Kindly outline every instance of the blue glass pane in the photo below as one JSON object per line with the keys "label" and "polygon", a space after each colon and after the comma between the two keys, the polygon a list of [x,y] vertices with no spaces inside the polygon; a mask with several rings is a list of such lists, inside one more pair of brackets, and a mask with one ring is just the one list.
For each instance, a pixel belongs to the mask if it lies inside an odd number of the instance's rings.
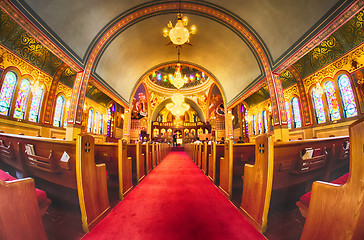
{"label": "blue glass pane", "polygon": [[318,124],[325,123],[326,121],[325,113],[324,108],[324,104],[322,99],[321,96],[316,93],[316,91],[312,90],[312,94],[313,104],[315,110],[316,116],[316,120]]}
{"label": "blue glass pane", "polygon": [[346,118],[357,116],[358,114],[355,102],[354,94],[353,93],[349,78],[345,75],[340,75],[338,79],[338,84],[342,101],[344,108],[344,113]]}
{"label": "blue glass pane", "polygon": [[290,129],[292,128],[291,117],[290,111],[289,104],[288,102],[285,102],[285,105],[287,117],[288,128]]}
{"label": "blue glass pane", "polygon": [[293,123],[295,128],[300,128],[302,125],[300,113],[299,101],[298,100],[296,97],[293,97],[291,103],[292,107],[293,119]]}

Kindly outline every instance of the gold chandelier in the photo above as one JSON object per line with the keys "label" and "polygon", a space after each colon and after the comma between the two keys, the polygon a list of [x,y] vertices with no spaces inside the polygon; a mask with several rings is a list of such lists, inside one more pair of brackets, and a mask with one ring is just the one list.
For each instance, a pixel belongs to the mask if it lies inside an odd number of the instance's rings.
{"label": "gold chandelier", "polygon": [[164,38],[169,36],[172,43],[178,46],[180,46],[186,43],[189,43],[189,38],[190,34],[195,34],[196,32],[196,25],[192,25],[189,31],[185,26],[187,26],[188,22],[188,18],[186,16],[182,17],[181,10],[181,1],[179,1],[179,8],[177,16],[177,22],[174,28],[173,25],[171,21],[167,24],[168,28],[166,26],[163,30],[163,34]]}
{"label": "gold chandelier", "polygon": [[183,115],[190,107],[187,103],[184,102],[184,97],[181,93],[177,92],[171,97],[172,101],[173,102],[166,105],[167,110],[171,111],[171,112],[174,116],[179,117]]}

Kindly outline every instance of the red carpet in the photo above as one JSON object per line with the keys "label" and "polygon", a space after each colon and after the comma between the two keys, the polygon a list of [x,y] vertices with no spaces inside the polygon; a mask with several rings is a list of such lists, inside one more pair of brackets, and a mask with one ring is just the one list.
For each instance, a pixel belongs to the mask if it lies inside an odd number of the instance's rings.
{"label": "red carpet", "polygon": [[104,219],[90,232],[83,237],[84,240],[93,239],[113,239],[174,240],[207,239],[205,240],[266,239],[263,235],[256,231],[240,213],[218,190],[203,174],[184,152],[172,152],[122,201],[114,208],[108,216]]}

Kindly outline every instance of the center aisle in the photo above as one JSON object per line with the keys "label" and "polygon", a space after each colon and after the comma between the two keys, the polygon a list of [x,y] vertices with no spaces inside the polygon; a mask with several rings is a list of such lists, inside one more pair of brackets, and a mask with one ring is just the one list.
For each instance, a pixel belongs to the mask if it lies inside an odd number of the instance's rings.
{"label": "center aisle", "polygon": [[208,240],[235,239],[267,239],[259,233],[219,191],[184,152],[171,152],[129,195],[114,208],[107,217],[100,222],[94,229],[83,237],[84,240],[91,239],[116,239],[135,240],[139,239],[148,240],[177,240],[204,239]]}

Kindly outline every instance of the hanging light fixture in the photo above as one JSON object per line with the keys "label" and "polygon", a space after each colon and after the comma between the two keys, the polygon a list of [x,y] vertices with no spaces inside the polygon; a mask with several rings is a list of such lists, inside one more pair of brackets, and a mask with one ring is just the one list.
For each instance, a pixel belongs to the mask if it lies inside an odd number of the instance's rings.
{"label": "hanging light fixture", "polygon": [[177,92],[171,97],[172,103],[167,104],[166,106],[167,110],[171,111],[171,112],[174,116],[179,117],[183,115],[190,107],[187,103],[184,102],[184,97],[181,93]]}
{"label": "hanging light fixture", "polygon": [[186,27],[188,23],[188,19],[185,15],[183,18],[181,12],[180,14],[181,8],[181,1],[179,1],[179,8],[177,16],[177,22],[174,28],[173,25],[171,21],[167,24],[168,28],[166,26],[163,30],[163,34],[164,38],[169,36],[172,43],[178,46],[180,46],[186,43],[189,43],[189,38],[190,34],[195,34],[196,32],[196,25],[192,25],[189,31]]}
{"label": "hanging light fixture", "polygon": [[170,79],[171,84],[172,84],[178,89],[180,89],[185,84],[185,80],[182,78],[181,65],[179,62],[180,58],[180,48],[178,48],[178,58],[176,68],[174,75],[174,77]]}

